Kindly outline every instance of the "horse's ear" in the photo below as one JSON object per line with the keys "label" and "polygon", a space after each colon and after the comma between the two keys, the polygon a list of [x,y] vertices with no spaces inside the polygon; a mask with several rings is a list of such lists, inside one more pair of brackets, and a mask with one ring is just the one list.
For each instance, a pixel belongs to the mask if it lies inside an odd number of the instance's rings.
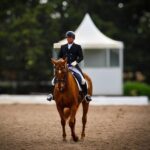
{"label": "horse's ear", "polygon": [[52,65],[53,63],[55,65],[57,61],[55,60],[57,59],[51,58]]}

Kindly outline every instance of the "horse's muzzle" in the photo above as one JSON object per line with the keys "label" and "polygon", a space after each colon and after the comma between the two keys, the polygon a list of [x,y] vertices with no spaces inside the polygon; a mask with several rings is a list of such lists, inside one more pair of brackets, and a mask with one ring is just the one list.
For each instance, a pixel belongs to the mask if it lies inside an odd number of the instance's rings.
{"label": "horse's muzzle", "polygon": [[64,88],[60,88],[60,91],[63,92],[64,90]]}

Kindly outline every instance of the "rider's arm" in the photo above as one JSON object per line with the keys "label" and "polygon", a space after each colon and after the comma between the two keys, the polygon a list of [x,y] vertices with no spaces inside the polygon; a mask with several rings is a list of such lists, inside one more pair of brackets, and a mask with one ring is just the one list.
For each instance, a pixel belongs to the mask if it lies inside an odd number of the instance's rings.
{"label": "rider's arm", "polygon": [[79,44],[78,51],[78,56],[76,61],[78,62],[76,63],[80,63],[83,59],[83,54],[81,46]]}

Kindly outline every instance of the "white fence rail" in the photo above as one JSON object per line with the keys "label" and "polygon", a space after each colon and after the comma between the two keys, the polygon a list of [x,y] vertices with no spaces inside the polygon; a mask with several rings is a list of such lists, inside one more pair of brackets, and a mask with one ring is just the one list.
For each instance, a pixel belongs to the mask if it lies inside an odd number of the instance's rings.
{"label": "white fence rail", "polygon": [[[149,103],[148,97],[146,96],[127,97],[125,96],[120,97],[116,97],[112,96],[113,97],[107,96],[96,96],[92,97],[93,100],[89,103],[92,105],[148,105]],[[19,104],[55,104],[55,102],[54,101],[48,102],[46,99],[47,96],[45,95],[0,95],[0,104],[14,104],[18,103]]]}

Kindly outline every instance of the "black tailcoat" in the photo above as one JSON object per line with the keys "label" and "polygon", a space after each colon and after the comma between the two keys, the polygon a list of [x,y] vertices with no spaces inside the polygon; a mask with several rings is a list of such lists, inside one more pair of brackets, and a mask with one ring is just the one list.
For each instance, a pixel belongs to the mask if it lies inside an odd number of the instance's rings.
{"label": "black tailcoat", "polygon": [[58,56],[60,58],[66,58],[67,56],[67,63],[70,64],[75,61],[77,61],[77,63],[80,63],[83,59],[83,54],[81,46],[77,44],[73,43],[73,44],[69,50],[68,48],[68,44],[62,45]]}

